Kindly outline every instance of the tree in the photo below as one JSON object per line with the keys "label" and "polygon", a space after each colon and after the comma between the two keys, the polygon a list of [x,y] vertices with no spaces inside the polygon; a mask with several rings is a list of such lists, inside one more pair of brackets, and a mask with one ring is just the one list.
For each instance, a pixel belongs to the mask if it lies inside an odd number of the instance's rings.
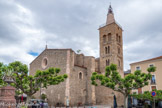
{"label": "tree", "polygon": [[41,99],[45,100],[47,98],[46,94],[41,94]]}
{"label": "tree", "polygon": [[79,48],[77,51],[78,55],[81,51]]}
{"label": "tree", "polygon": [[131,95],[133,97],[140,100],[149,100],[153,102],[154,98],[156,100],[162,100],[162,90],[152,90],[156,92],[156,96],[152,97],[154,96],[151,95],[152,91],[146,91],[142,94],[137,94],[135,93]]}
{"label": "tree", "polygon": [[16,62],[10,63],[7,67],[8,69],[12,69],[13,70],[12,77],[14,81],[11,85],[15,87],[16,88],[16,92],[19,93],[25,93],[28,97],[27,101],[28,100],[29,100],[31,96],[37,92],[42,86],[42,88],[46,88],[51,85],[55,85],[59,84],[64,81],[67,77],[67,75],[66,74],[62,75],[58,75],[60,71],[60,69],[58,68],[50,68],[46,70],[42,71],[40,70],[36,71],[35,75],[33,76],[29,75],[29,73],[27,65],[20,63],[22,62],[17,61]]}
{"label": "tree", "polygon": [[0,85],[1,87],[3,83],[2,76],[2,68],[3,64],[1,62],[0,64]]}
{"label": "tree", "polygon": [[2,63],[0,61],[0,87],[2,87],[6,85],[7,84],[3,81],[4,73],[5,75],[4,71],[6,71],[7,67],[8,66],[6,66]]}
{"label": "tree", "polygon": [[98,86],[96,85],[98,85],[96,81],[97,80],[99,80],[100,84],[103,86],[113,89],[115,91],[122,93],[124,97],[124,108],[127,108],[127,103],[128,95],[130,95],[132,89],[136,89],[141,88],[147,85],[148,85],[149,81],[151,78],[152,77],[151,72],[155,72],[156,68],[154,67],[150,67],[147,69],[148,73],[142,73],[141,70],[137,70],[133,73],[127,75],[126,77],[122,78],[120,74],[119,73],[118,71],[117,73],[117,65],[113,64],[110,64],[112,65],[106,67],[105,71],[106,71],[104,75],[103,74],[99,74],[96,72],[92,73],[91,79],[92,81],[92,85]]}

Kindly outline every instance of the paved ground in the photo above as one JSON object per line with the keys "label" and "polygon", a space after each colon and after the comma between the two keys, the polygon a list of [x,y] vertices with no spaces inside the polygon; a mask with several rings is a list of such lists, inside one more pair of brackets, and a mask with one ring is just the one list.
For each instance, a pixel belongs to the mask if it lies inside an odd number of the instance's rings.
{"label": "paved ground", "polygon": [[[91,106],[79,107],[68,107],[71,108],[111,108],[111,106],[101,105],[97,105],[95,106]],[[50,107],[53,108],[67,108],[65,107]]]}

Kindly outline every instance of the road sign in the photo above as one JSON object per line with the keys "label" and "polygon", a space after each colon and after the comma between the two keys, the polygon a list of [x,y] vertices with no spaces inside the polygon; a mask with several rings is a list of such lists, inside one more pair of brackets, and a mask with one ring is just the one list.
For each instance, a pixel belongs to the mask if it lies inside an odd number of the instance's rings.
{"label": "road sign", "polygon": [[156,92],[154,91],[153,90],[151,94],[153,97],[156,96]]}

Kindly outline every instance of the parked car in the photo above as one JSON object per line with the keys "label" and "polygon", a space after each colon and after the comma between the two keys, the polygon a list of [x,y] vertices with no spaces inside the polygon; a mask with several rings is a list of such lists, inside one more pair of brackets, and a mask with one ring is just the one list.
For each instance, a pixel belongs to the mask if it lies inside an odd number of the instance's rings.
{"label": "parked car", "polygon": [[47,104],[44,100],[40,99],[31,99],[29,102],[29,107],[32,108],[48,108],[48,102]]}

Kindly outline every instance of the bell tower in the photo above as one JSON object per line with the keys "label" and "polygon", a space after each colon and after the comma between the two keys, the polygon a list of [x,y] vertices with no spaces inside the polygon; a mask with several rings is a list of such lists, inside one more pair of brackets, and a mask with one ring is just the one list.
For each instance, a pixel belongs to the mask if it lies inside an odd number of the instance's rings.
{"label": "bell tower", "polygon": [[111,64],[111,63],[116,64],[117,64],[118,70],[122,77],[124,76],[123,67],[123,43],[122,32],[123,32],[122,28],[115,20],[113,10],[110,4],[108,11],[107,17],[106,24],[103,25],[99,27],[100,43],[100,72],[103,73],[105,72],[105,67]]}

